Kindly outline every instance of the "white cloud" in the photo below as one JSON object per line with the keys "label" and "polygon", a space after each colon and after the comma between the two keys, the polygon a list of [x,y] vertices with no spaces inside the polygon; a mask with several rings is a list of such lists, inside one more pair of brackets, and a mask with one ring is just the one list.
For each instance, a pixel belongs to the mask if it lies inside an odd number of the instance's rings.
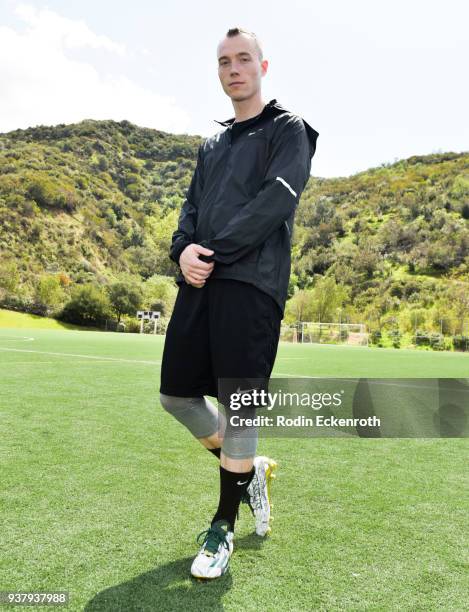
{"label": "white cloud", "polygon": [[29,33],[46,45],[67,48],[80,48],[88,47],[96,49],[101,48],[124,56],[126,52],[124,45],[116,43],[106,36],[96,34],[88,27],[84,21],[76,21],[61,16],[48,9],[39,10],[30,5],[24,4],[19,4],[16,8],[15,13],[24,21],[31,26]]}
{"label": "white cloud", "polygon": [[90,61],[78,60],[67,56],[67,50],[78,49],[106,52],[122,57],[128,55],[125,45],[118,43],[103,35],[96,34],[84,22],[65,18],[48,9],[37,9],[29,5],[21,4],[16,9],[16,13],[27,26],[21,32],[10,27],[0,26],[0,132],[43,124],[73,123],[86,118],[101,119],[128,120],[140,125],[177,133],[186,132],[191,119],[184,110],[178,107],[174,98],[158,94],[134,82],[123,74],[102,74]]}

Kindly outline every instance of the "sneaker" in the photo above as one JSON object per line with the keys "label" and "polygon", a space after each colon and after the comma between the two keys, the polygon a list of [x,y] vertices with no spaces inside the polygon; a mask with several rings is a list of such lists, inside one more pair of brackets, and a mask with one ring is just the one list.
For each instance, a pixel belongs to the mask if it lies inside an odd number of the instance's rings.
{"label": "sneaker", "polygon": [[271,501],[271,488],[272,480],[277,476],[273,473],[277,468],[277,463],[272,459],[265,456],[257,456],[254,460],[255,473],[246,491],[246,494],[241,501],[248,504],[255,519],[256,529],[256,533],[260,536],[264,536],[271,532],[270,521],[274,519],[271,515],[272,502]]}
{"label": "sneaker", "polygon": [[219,520],[208,529],[200,533],[197,538],[197,542],[200,543],[203,536],[203,543],[201,548],[194,560],[191,567],[191,574],[195,577],[201,579],[213,579],[221,576],[227,571],[230,557],[233,551],[233,541],[234,533],[230,531],[228,522],[224,520]]}

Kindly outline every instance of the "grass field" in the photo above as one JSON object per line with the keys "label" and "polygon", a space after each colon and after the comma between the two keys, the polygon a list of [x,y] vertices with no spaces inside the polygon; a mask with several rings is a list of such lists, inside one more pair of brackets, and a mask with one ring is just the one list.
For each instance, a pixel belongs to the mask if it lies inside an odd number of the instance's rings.
{"label": "grass field", "polygon": [[[218,462],[158,405],[159,373],[163,337],[79,331],[0,328],[1,398],[2,547],[0,591],[69,590],[70,610],[105,611],[242,610],[290,611],[317,610],[468,610],[467,525],[467,439],[261,439],[258,451],[276,457],[280,466],[274,488],[275,519],[272,536],[264,540],[254,535],[249,513],[244,507],[237,528],[230,573],[213,583],[197,583],[189,577],[190,562],[198,549],[194,537],[206,528],[218,501]],[[280,344],[274,376],[468,377],[469,355],[396,350]]]}

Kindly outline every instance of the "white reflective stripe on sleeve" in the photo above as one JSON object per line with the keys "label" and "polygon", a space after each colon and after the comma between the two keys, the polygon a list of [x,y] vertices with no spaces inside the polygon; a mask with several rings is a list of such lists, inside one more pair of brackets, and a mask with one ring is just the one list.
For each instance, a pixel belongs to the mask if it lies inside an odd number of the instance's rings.
{"label": "white reflective stripe on sleeve", "polygon": [[285,180],[281,177],[278,177],[277,175],[276,180],[278,180],[293,194],[296,198],[297,194]]}

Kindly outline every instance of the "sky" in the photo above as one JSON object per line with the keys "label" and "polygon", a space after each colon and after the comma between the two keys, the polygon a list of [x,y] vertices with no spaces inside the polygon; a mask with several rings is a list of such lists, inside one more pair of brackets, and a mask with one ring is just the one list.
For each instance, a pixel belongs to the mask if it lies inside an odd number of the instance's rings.
{"label": "sky", "polygon": [[0,0],[0,132],[40,125],[78,122],[86,118],[128,120],[135,124],[179,134],[185,133],[208,137],[223,128],[213,120],[224,120],[234,116],[233,106],[218,80],[216,47],[229,28],[239,26],[257,33],[270,66],[262,81],[262,95],[265,102],[274,98],[286,108],[305,119],[319,134],[311,175],[327,178],[345,176],[411,156],[450,151],[469,151],[469,34],[469,3],[462,0],[332,0],[313,2],[309,0],[238,2],[219,4],[212,1],[156,0],[59,0],[19,2],[15,0]]}

